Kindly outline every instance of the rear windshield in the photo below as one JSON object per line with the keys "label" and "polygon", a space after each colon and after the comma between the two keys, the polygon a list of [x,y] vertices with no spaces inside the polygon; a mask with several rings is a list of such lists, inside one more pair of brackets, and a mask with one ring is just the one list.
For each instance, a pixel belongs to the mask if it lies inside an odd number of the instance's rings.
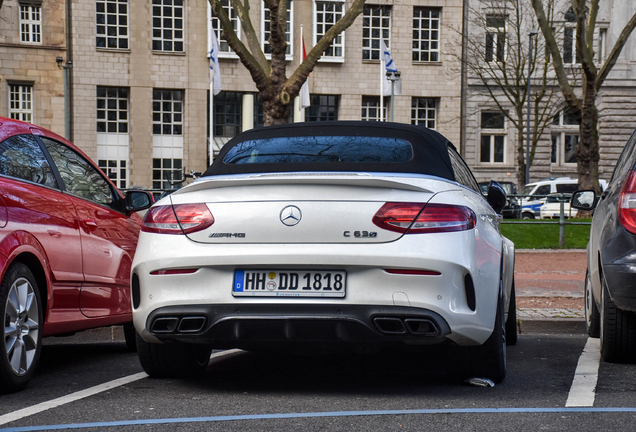
{"label": "rear windshield", "polygon": [[222,160],[226,164],[260,164],[341,162],[346,163],[403,163],[409,161],[413,158],[413,149],[410,143],[404,139],[385,137],[359,136],[297,136],[295,137],[277,137],[244,141],[231,148]]}

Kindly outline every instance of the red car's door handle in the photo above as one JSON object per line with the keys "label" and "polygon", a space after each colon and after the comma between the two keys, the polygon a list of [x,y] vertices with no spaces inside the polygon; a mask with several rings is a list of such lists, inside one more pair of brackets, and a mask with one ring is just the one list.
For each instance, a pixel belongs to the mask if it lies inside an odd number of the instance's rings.
{"label": "red car's door handle", "polygon": [[97,228],[98,225],[97,224],[95,220],[91,219],[85,219],[83,222],[86,227],[93,228]]}

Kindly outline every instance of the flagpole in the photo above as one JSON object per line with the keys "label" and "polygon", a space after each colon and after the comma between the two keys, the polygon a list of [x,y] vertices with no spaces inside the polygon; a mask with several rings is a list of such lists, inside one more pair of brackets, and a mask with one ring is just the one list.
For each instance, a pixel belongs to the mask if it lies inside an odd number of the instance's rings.
{"label": "flagpole", "polygon": [[[300,27],[300,32],[299,55],[299,64],[298,68],[301,65],[304,60],[303,56],[304,54],[303,49],[304,43],[303,24],[301,24]],[[305,118],[305,109],[302,105],[300,99],[300,94],[299,97],[299,102],[298,100],[299,106],[299,122],[303,122]],[[308,80],[308,77],[305,79]],[[302,87],[301,90],[302,92]]]}
{"label": "flagpole", "polygon": [[[380,114],[380,122],[384,121],[383,110],[383,87],[384,73],[383,54],[384,53],[380,52],[380,108],[379,106]],[[382,51],[382,47],[380,47],[380,51]]]}
{"label": "flagpole", "polygon": [[213,110],[214,86],[213,82],[210,82],[210,86],[209,109],[209,163],[212,164],[214,156],[214,143],[213,139],[214,135],[214,117]]}

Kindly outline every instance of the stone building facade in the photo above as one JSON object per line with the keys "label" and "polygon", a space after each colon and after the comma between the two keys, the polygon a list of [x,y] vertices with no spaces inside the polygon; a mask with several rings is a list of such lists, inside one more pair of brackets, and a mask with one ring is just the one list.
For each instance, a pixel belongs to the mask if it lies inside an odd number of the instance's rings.
{"label": "stone building facade", "polygon": [[64,2],[48,0],[19,3],[17,0],[5,0],[0,11],[0,115],[13,117],[36,123],[64,136],[65,129],[64,114],[64,70],[55,62],[58,57],[64,60],[66,56],[66,18]]}
{"label": "stone building facade", "polygon": [[[490,97],[484,97],[479,79],[469,75],[468,80],[465,158],[479,181],[497,180],[517,183],[517,130],[506,121],[493,130],[482,127],[483,113],[499,110]],[[636,126],[636,108],[631,97],[636,89],[636,35],[632,34],[600,92],[597,104],[599,111],[599,133],[600,155],[599,178],[609,180],[624,145]],[[562,111],[544,132],[537,146],[535,157],[530,173],[530,181],[553,177],[564,177],[577,178],[576,158],[574,152],[579,133],[577,121]],[[594,39],[594,47],[599,65],[604,61],[627,22],[636,12],[636,4],[632,2],[611,2],[601,2]],[[562,26],[557,40],[563,50],[562,55],[571,73],[580,77],[581,67],[577,62],[571,33],[567,36],[565,31],[574,31],[568,12],[571,6],[570,2],[562,1],[556,9],[555,28]],[[491,152],[495,143],[495,135],[503,145],[497,158],[483,153],[489,147],[481,144],[488,138],[492,138]],[[471,37],[483,39],[485,51],[488,41],[485,29],[472,27],[467,30]],[[469,0],[473,10],[488,11],[489,1]],[[558,110],[566,108],[561,96],[554,108]],[[522,33],[527,44],[527,32],[532,29],[526,28]],[[558,91],[556,80],[553,84]]]}
{"label": "stone building facade", "polygon": [[[212,17],[207,0],[73,0],[70,5],[71,40],[66,40],[64,31],[67,2],[63,0],[5,0],[0,15],[1,84],[4,89],[0,96],[0,115],[11,115],[9,108],[9,83],[33,83],[32,121],[64,135],[64,74],[54,61],[58,55],[66,59],[65,47],[72,46],[72,129],[70,133],[74,142],[99,164],[120,187],[168,188],[181,169],[201,171],[208,165],[209,111],[208,25],[218,30],[218,21]],[[293,109],[291,121],[354,120],[377,120],[379,116],[381,68],[379,57],[379,39],[383,36],[401,73],[402,95],[384,98],[387,117],[393,101],[396,122],[420,124],[435,128],[459,146],[460,134],[461,79],[458,62],[444,51],[449,41],[459,37],[462,23],[462,0],[384,0],[378,3],[368,2],[365,10],[316,66],[308,79],[312,105],[303,111]],[[262,122],[262,109],[255,86],[246,70],[221,38],[220,68],[224,90],[214,98],[214,126],[212,145],[217,149],[231,137]],[[345,1],[294,0],[290,2],[288,76],[299,63],[300,27],[304,29],[304,41],[308,52],[331,20],[338,18],[350,3]],[[20,41],[19,10],[25,6],[40,9],[43,40],[36,47]],[[260,2],[254,1],[250,8],[251,19],[262,41],[266,40],[268,15]]]}

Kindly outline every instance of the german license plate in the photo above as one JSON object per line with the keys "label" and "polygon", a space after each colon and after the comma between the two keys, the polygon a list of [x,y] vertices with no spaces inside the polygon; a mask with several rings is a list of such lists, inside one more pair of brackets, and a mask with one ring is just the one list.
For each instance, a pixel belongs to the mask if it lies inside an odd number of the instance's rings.
{"label": "german license plate", "polygon": [[345,296],[346,282],[346,272],[325,270],[316,271],[294,270],[235,270],[233,292],[233,296],[280,297],[324,297],[341,298]]}

